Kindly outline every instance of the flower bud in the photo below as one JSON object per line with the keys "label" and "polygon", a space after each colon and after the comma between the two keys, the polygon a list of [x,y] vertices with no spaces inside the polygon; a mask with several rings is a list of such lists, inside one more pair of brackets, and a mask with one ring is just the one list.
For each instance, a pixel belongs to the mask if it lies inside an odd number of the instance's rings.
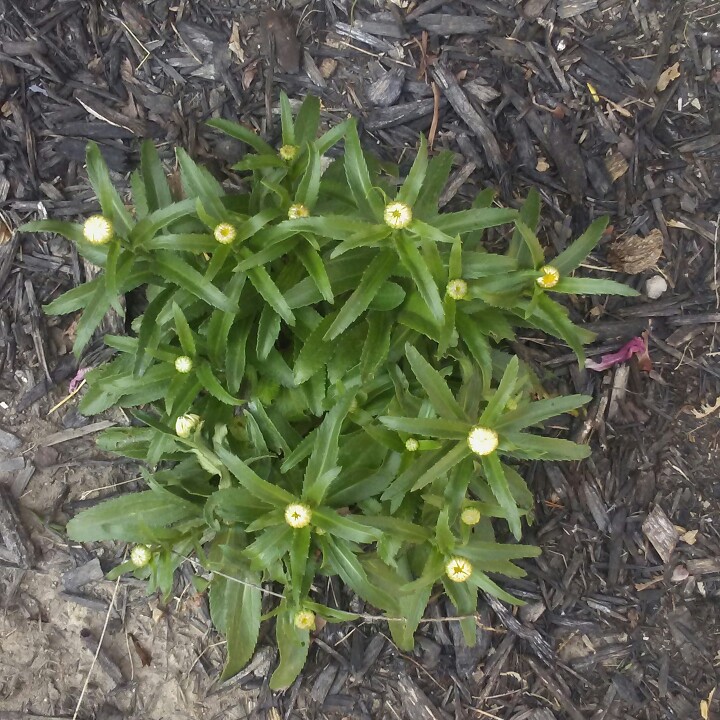
{"label": "flower bud", "polygon": [[315,630],[315,622],[316,618],[314,613],[308,610],[301,610],[296,613],[294,619],[295,627],[301,630]]}
{"label": "flower bud", "polygon": [[460,583],[468,580],[471,575],[473,570],[472,565],[467,559],[459,557],[454,557],[447,563],[445,568],[447,576],[454,582]]}
{"label": "flower bud", "polygon": [[466,281],[462,279],[456,279],[449,282],[446,287],[446,292],[449,297],[454,300],[462,300],[466,297],[468,290],[468,286]]}
{"label": "flower bud", "polygon": [[301,503],[291,503],[286,507],[284,515],[286,523],[295,529],[299,529],[305,527],[311,522],[312,512],[309,506]]}
{"label": "flower bud", "polygon": [[309,210],[305,205],[301,204],[294,204],[289,207],[288,213],[288,218],[292,220],[296,219],[305,218],[309,216]]}
{"label": "flower bud", "polygon": [[412,220],[412,209],[406,203],[395,201],[386,205],[384,213],[384,222],[390,227],[394,229],[402,229],[408,227]]}
{"label": "flower bud", "polygon": [[130,555],[130,559],[133,565],[137,568],[141,568],[146,566],[150,563],[153,554],[149,546],[145,545],[137,545],[132,548]]}
{"label": "flower bud", "polygon": [[417,439],[410,437],[405,442],[405,446],[406,450],[410,452],[416,452],[419,448],[419,443]]}
{"label": "flower bud", "polygon": [[184,414],[177,418],[175,425],[175,430],[177,435],[182,438],[187,438],[197,429],[200,424],[201,418],[196,414],[188,413],[190,414]]}
{"label": "flower bud", "polygon": [[102,215],[93,215],[86,220],[83,227],[83,236],[88,243],[95,245],[100,245],[105,244],[112,239],[114,232],[112,222]]}
{"label": "flower bud", "polygon": [[556,286],[560,279],[560,274],[556,267],[549,265],[541,267],[540,271],[541,275],[536,280],[537,285],[544,289],[550,289]]}
{"label": "flower bud", "polygon": [[232,243],[236,236],[236,229],[232,224],[224,222],[217,225],[214,230],[214,237],[217,242],[221,244],[228,244]]}
{"label": "flower bud", "polygon": [[179,373],[186,374],[190,372],[193,368],[193,362],[191,358],[187,356],[180,356],[176,358],[174,364],[176,369]]}
{"label": "flower bud", "polygon": [[477,426],[471,429],[467,439],[468,445],[474,454],[481,456],[489,455],[489,454],[496,450],[499,442],[497,433],[493,430],[485,427]]}
{"label": "flower bud", "polygon": [[480,521],[481,517],[481,513],[477,508],[473,507],[467,507],[462,511],[461,515],[461,519],[462,523],[466,525],[471,526],[477,525]]}
{"label": "flower bud", "polygon": [[278,153],[282,160],[289,162],[293,161],[299,152],[299,148],[297,146],[289,144],[281,146]]}

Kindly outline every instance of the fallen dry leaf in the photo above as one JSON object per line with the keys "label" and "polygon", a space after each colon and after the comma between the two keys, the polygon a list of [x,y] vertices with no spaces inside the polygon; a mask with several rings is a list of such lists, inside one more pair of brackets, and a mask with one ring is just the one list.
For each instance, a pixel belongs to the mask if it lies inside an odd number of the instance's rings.
{"label": "fallen dry leaf", "polygon": [[629,166],[627,161],[620,151],[610,151],[605,159],[605,166],[613,182],[614,182],[624,175],[628,171]]}
{"label": "fallen dry leaf", "polygon": [[229,49],[238,59],[241,63],[245,61],[245,54],[240,41],[240,31],[239,24],[235,21],[233,21],[231,34],[229,44]]}
{"label": "fallen dry leaf", "polygon": [[719,395],[713,404],[701,404],[700,410],[691,409],[690,411],[696,419],[702,419],[707,417],[719,409],[720,409],[720,397]]}
{"label": "fallen dry leaf", "polygon": [[673,80],[679,78],[681,74],[679,70],[679,62],[676,63],[667,68],[663,71],[658,79],[656,87],[658,92],[663,92]]}
{"label": "fallen dry leaf", "polygon": [[710,691],[710,692],[707,698],[700,702],[700,713],[703,720],[709,720],[709,713],[710,709],[717,686]]}
{"label": "fallen dry leaf", "polygon": [[616,242],[609,248],[608,258],[614,269],[629,274],[636,274],[654,267],[662,254],[663,248],[663,236],[660,230],[655,228],[645,237],[634,235]]}

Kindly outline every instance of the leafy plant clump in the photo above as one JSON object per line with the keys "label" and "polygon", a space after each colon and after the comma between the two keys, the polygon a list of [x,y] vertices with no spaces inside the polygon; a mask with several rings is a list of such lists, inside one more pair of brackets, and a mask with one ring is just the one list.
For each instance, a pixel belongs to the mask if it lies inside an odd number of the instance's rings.
{"label": "leafy plant clump", "polygon": [[[80,411],[91,416],[114,406],[134,409],[137,426],[107,430],[98,441],[103,449],[145,461],[147,489],[101,503],[70,520],[67,534],[76,541],[117,540],[135,543],[128,560],[113,572],[133,572],[169,595],[176,567],[192,554],[207,572],[196,583],[208,589],[213,622],[227,636],[226,678],[239,671],[252,656],[262,621],[274,617],[280,661],[270,681],[273,689],[288,686],[303,667],[317,618],[332,622],[358,616],[317,602],[316,577],[338,575],[359,597],[386,614],[396,644],[408,651],[433,589],[441,586],[457,609],[468,644],[475,641],[474,613],[479,589],[517,603],[495,580],[525,574],[513,561],[537,555],[536,547],[497,541],[495,531],[506,526],[519,541],[522,519],[531,517],[533,498],[515,467],[518,460],[581,460],[588,448],[533,432],[543,421],[583,406],[586,395],[547,398],[527,368],[500,348],[520,328],[533,328],[564,340],[582,360],[582,345],[593,336],[572,324],[556,293],[634,293],[609,280],[577,278],[572,273],[600,239],[607,220],[596,220],[572,246],[548,262],[535,234],[539,213],[539,196],[533,192],[519,212],[492,206],[493,192],[481,192],[469,210],[440,213],[437,200],[448,178],[453,156],[443,152],[429,159],[424,139],[404,183],[397,184],[398,171],[363,154],[354,122],[348,120],[318,137],[319,100],[308,97],[294,119],[286,96],[281,98],[282,144],[279,152],[243,126],[218,119],[209,124],[256,150],[235,166],[243,192],[227,192],[208,171],[177,150],[183,197],[174,197],[153,145],[143,144],[140,168],[131,177],[133,211],[129,211],[112,184],[97,146],[88,146],[87,170],[103,211],[80,225],[50,220],[27,224],[25,230],[59,233],[75,242],[80,253],[104,270],[97,278],[64,294],[45,309],[52,314],[82,311],[74,350],[80,354],[107,311],[126,293],[140,288],[147,301],[143,314],[132,321],[132,336],[106,336],[105,343],[118,352],[113,361],[89,373]],[[509,240],[505,254],[488,253],[482,241],[485,228],[508,225]],[[344,154],[328,164],[325,153],[343,140]]]}

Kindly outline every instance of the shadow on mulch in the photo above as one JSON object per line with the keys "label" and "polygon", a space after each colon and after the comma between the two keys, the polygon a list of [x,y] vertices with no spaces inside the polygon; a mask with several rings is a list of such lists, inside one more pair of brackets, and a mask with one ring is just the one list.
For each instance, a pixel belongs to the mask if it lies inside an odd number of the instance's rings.
{"label": "shadow on mulch", "polygon": [[[74,318],[44,318],[39,307],[92,273],[62,239],[11,234],[23,221],[40,217],[74,217],[97,209],[83,171],[85,141],[96,140],[121,186],[137,159],[140,139],[153,137],[171,168],[174,146],[183,146],[221,177],[245,149],[202,125],[216,115],[244,122],[272,140],[278,135],[277,96],[281,88],[297,100],[309,92],[321,96],[327,123],[358,116],[367,146],[387,157],[409,163],[420,131],[456,154],[455,169],[442,201],[459,204],[485,186],[497,187],[501,201],[515,207],[531,185],[539,188],[545,203],[543,236],[555,252],[598,214],[610,214],[614,233],[592,257],[593,267],[614,272],[646,294],[637,299],[570,300],[571,313],[599,335],[588,354],[594,359],[647,332],[651,368],[634,360],[602,372],[579,371],[564,348],[526,337],[515,349],[562,390],[595,395],[588,413],[563,430],[594,447],[593,458],[578,465],[538,465],[527,469],[539,502],[530,537],[545,549],[524,580],[504,584],[528,603],[515,613],[489,598],[478,609],[478,647],[465,649],[453,623],[424,623],[412,658],[396,651],[381,625],[328,626],[317,635],[307,668],[290,691],[272,696],[265,683],[275,650],[265,646],[238,679],[216,686],[223,651],[211,629],[204,599],[188,589],[189,572],[178,580],[178,598],[166,609],[125,581],[78,717],[331,718],[496,718],[507,720],[709,717],[717,708],[710,695],[718,681],[717,599],[720,595],[718,415],[720,411],[718,232],[720,210],[720,11],[717,2],[665,0],[386,0],[290,0],[281,12],[253,0],[107,1],[0,0],[0,482],[0,605],[0,719],[73,716],[114,587],[102,578],[123,548],[69,546],[53,523],[93,499],[85,491],[132,481],[134,468],[109,459],[91,445],[97,425],[77,414],[71,401],[49,416],[78,367],[69,352]],[[333,583],[326,590],[343,603],[355,602]],[[82,366],[103,361],[99,342]],[[438,619],[452,609],[435,603],[427,612]]]}

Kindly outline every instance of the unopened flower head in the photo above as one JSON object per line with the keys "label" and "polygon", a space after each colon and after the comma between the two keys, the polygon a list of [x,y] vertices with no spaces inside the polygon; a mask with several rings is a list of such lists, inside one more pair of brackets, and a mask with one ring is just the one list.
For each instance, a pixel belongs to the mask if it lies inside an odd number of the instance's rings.
{"label": "unopened flower head", "polygon": [[105,244],[111,240],[113,236],[113,226],[111,221],[102,215],[93,215],[86,220],[83,227],[83,236],[87,242],[96,245],[100,245]]}
{"label": "unopened flower head", "polygon": [[410,452],[416,452],[419,448],[419,444],[418,439],[410,437],[405,442],[405,446],[406,450]]}
{"label": "unopened flower head", "polygon": [[481,513],[477,508],[473,507],[467,507],[462,511],[461,515],[461,519],[462,523],[466,525],[471,526],[477,525],[480,521],[481,517]]}
{"label": "unopened flower head", "polygon": [[152,558],[152,550],[146,545],[137,545],[131,549],[130,558],[133,565],[137,568],[142,568],[149,564]]}
{"label": "unopened flower head", "polygon": [[295,159],[299,151],[298,146],[287,144],[280,147],[279,151],[279,155],[281,159],[285,161],[290,162]]}
{"label": "unopened flower head", "polygon": [[187,438],[199,427],[201,420],[199,415],[190,413],[188,414],[184,414],[177,418],[175,425],[175,430],[177,435],[182,438]]}
{"label": "unopened flower head", "polygon": [[480,426],[476,426],[471,429],[468,435],[467,441],[469,446],[473,453],[480,456],[488,455],[497,449],[499,441],[497,433],[492,429]]}
{"label": "unopened flower head", "polygon": [[387,225],[394,229],[402,229],[408,227],[412,220],[412,209],[406,203],[395,201],[386,205],[384,213],[384,220]]}
{"label": "unopened flower head", "polygon": [[236,229],[231,223],[222,222],[217,225],[214,230],[214,237],[217,242],[223,244],[228,244],[232,243],[236,236]]}
{"label": "unopened flower head", "polygon": [[541,275],[536,279],[537,285],[544,289],[550,289],[556,286],[560,279],[560,274],[557,268],[550,265],[545,265],[540,270]]}
{"label": "unopened flower head", "polygon": [[316,618],[314,612],[307,610],[300,610],[295,614],[294,621],[295,627],[302,630],[315,630],[315,622]]}
{"label": "unopened flower head", "polygon": [[289,207],[288,213],[288,218],[292,220],[301,218],[305,218],[309,216],[309,210],[305,205],[301,204],[294,204]]}
{"label": "unopened flower head", "polygon": [[446,573],[450,580],[459,583],[467,581],[471,575],[473,570],[472,565],[467,559],[459,557],[454,557],[445,566]]}
{"label": "unopened flower head", "polygon": [[284,513],[285,521],[292,527],[297,529],[305,527],[311,522],[312,512],[309,506],[301,503],[292,503],[287,506]]}
{"label": "unopened flower head", "polygon": [[447,296],[454,300],[461,300],[466,297],[468,290],[468,286],[466,281],[462,279],[454,279],[449,282],[446,287]]}
{"label": "unopened flower head", "polygon": [[179,356],[175,361],[174,365],[177,371],[184,374],[189,373],[193,368],[193,362],[191,358],[187,356]]}

